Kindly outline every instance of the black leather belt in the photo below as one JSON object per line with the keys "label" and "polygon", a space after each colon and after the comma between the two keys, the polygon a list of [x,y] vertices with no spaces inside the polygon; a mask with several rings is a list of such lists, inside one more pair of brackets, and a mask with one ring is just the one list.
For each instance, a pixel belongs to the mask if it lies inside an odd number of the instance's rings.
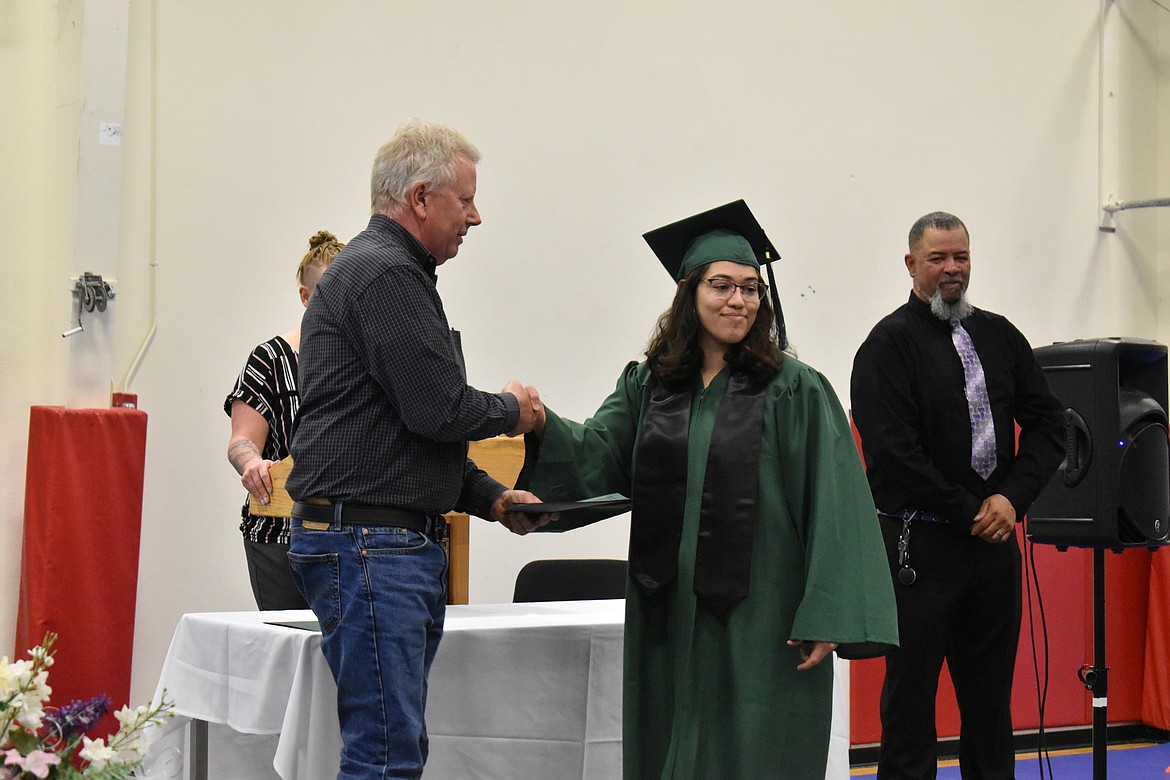
{"label": "black leather belt", "polygon": [[907,518],[913,520],[917,519],[926,522],[948,524],[949,520],[943,516],[932,513],[914,509],[904,509],[897,512],[886,512],[879,510],[878,514],[887,517],[901,521]]}
{"label": "black leather belt", "polygon": [[350,502],[341,502],[322,504],[297,501],[293,503],[292,516],[298,519],[318,523],[332,524],[337,517],[342,525],[402,527],[424,533],[431,531],[431,522],[426,514],[394,507],[361,504]]}

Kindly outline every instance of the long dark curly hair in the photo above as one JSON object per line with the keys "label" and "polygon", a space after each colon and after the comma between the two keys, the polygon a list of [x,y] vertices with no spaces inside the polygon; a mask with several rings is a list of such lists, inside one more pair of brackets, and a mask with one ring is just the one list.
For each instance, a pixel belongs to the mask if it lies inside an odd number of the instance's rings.
{"label": "long dark curly hair", "polygon": [[[671,307],[660,316],[645,353],[650,371],[665,386],[672,389],[685,386],[701,371],[703,357],[699,339],[702,329],[696,310],[696,291],[709,266],[703,266],[692,272],[677,291]],[[767,295],[761,298],[754,324],[743,340],[728,349],[725,358],[728,365],[762,385],[771,381],[779,371],[784,355],[774,334],[774,313]]]}

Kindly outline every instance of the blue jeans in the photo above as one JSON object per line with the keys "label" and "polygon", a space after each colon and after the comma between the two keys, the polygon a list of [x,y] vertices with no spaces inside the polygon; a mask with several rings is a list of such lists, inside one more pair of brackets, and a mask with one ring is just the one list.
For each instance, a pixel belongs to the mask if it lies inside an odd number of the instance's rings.
{"label": "blue jeans", "polygon": [[422,533],[398,527],[334,525],[327,531],[308,530],[293,518],[289,559],[296,582],[322,626],[322,649],[338,688],[337,704],[343,745],[338,780],[379,780],[420,777],[429,751],[424,716],[429,671],[442,635],[445,613],[447,557],[442,545]]}

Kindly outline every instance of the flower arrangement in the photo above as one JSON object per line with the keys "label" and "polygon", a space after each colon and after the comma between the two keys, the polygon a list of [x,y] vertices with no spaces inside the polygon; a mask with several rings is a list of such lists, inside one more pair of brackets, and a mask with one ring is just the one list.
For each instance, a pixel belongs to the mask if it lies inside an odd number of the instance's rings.
{"label": "flower arrangement", "polygon": [[145,759],[147,745],[143,737],[144,728],[172,715],[173,704],[164,695],[159,705],[122,708],[114,714],[120,724],[118,731],[104,739],[92,739],[85,734],[111,709],[112,701],[104,695],[58,707],[48,706],[51,689],[47,684],[49,668],[53,665],[57,635],[49,632],[40,645],[27,651],[30,659],[10,662],[7,656],[0,658],[0,780],[81,780],[125,780]]}

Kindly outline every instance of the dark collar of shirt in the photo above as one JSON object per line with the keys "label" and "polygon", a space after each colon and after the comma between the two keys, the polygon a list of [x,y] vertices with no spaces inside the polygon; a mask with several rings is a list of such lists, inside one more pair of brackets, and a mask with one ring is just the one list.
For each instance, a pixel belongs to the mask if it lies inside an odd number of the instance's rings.
{"label": "dark collar of shirt", "polygon": [[920,317],[924,318],[929,325],[947,333],[948,337],[952,327],[950,321],[944,320],[935,315],[931,308],[930,304],[920,298],[912,291],[909,296],[907,306],[909,311]]}
{"label": "dark collar of shirt", "polygon": [[421,269],[437,283],[437,260],[415,235],[400,223],[389,217],[379,213],[373,213],[370,218],[367,230],[389,232],[404,244],[409,251],[412,259],[416,261]]}

